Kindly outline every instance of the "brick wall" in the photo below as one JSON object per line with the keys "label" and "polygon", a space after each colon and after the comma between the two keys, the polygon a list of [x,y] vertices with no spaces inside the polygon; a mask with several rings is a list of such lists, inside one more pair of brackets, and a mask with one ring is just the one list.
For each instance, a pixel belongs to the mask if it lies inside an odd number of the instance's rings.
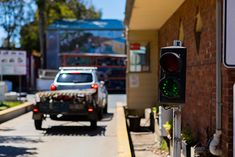
{"label": "brick wall", "polygon": [[233,144],[233,102],[233,88],[232,88],[235,81],[235,70],[228,69],[224,67],[223,66],[222,77],[223,82],[222,87],[222,112],[222,129],[223,133],[222,138],[222,143],[223,147],[222,147],[224,154],[229,154],[226,156],[233,156],[232,152]]}
{"label": "brick wall", "polygon": [[[202,145],[208,146],[208,142],[212,137],[215,130],[216,121],[215,117],[216,97],[216,16],[215,18],[216,10],[216,0],[186,0],[184,3],[166,23],[162,27],[159,31],[159,43],[160,47],[172,45],[172,40],[178,39],[180,22],[181,20],[183,23],[184,37],[183,46],[187,47],[188,51],[187,58],[187,71],[186,94],[186,103],[183,108],[182,119],[183,128],[190,127],[193,131],[194,136],[199,140]],[[232,156],[232,127],[233,121],[232,114],[232,86],[235,81],[235,71],[226,69],[222,66],[222,134],[223,132],[221,145],[223,152],[223,156],[227,157]],[[196,16],[199,12],[201,16],[202,27],[199,50],[196,46],[195,26],[196,20]]]}

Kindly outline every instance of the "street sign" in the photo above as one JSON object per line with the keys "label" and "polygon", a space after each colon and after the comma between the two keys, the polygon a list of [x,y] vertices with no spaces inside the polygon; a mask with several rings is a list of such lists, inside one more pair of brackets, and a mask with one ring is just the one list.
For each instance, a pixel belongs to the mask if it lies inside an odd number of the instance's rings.
{"label": "street sign", "polygon": [[0,50],[0,74],[3,75],[26,75],[26,51],[16,50]]}
{"label": "street sign", "polygon": [[130,50],[140,50],[140,45],[141,47],[140,43],[131,43],[130,46]]}
{"label": "street sign", "polygon": [[225,19],[224,36],[224,65],[229,68],[235,68],[235,43],[234,45],[235,37],[235,17],[235,1],[233,0],[225,0],[224,3],[225,1],[224,16],[225,14],[224,21]]}

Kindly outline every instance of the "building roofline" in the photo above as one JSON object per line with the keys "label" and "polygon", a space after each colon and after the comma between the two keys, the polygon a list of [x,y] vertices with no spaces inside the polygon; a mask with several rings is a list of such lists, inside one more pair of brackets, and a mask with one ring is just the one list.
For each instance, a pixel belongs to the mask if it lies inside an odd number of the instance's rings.
{"label": "building roofline", "polygon": [[61,19],[63,20],[59,20],[55,21],[47,27],[47,30],[58,30],[56,29],[64,30],[68,30],[66,29],[73,30],[123,30],[125,29],[125,25],[124,25],[122,20],[114,19],[87,19],[83,20],[69,19]]}
{"label": "building roofline", "polygon": [[135,0],[126,0],[125,16],[124,22],[126,26],[127,25],[128,26],[130,22],[130,17],[131,19],[132,12],[134,5]]}

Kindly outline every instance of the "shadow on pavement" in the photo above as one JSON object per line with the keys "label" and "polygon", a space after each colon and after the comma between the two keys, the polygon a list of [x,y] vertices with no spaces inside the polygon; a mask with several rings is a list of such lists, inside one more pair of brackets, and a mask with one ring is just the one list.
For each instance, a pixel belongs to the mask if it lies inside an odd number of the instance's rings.
{"label": "shadow on pavement", "polygon": [[106,113],[108,114],[104,114],[103,117],[101,121],[103,122],[107,121],[111,121],[113,117],[114,114],[112,113]]}
{"label": "shadow on pavement", "polygon": [[138,129],[132,130],[129,129],[129,131],[135,132],[139,133],[137,132],[153,132],[153,130],[149,127],[147,127],[139,126]]}
{"label": "shadow on pavement", "polygon": [[[0,136],[0,143],[36,143],[43,142],[42,140],[26,138],[21,136]],[[1,154],[1,150],[0,148],[0,152]]]}
{"label": "shadow on pavement", "polygon": [[0,156],[14,157],[19,156],[35,155],[38,153],[34,152],[38,149],[34,148],[29,148],[21,147],[5,146],[0,146]]}
{"label": "shadow on pavement", "polygon": [[53,126],[47,129],[44,130],[47,131],[43,134],[46,136],[105,136],[106,126],[100,126],[98,125],[96,129],[93,129],[89,126]]}
{"label": "shadow on pavement", "polygon": [[0,131],[14,131],[16,129],[6,128],[4,129],[0,129]]}

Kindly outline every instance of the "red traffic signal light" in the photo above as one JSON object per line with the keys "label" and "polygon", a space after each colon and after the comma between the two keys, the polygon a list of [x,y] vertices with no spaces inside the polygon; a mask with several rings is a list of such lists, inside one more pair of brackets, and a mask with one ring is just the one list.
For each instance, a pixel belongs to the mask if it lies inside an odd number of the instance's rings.
{"label": "red traffic signal light", "polygon": [[179,72],[181,65],[181,63],[179,55],[173,52],[167,52],[161,56],[160,62],[161,66],[165,72],[170,73],[174,73],[174,74]]}

